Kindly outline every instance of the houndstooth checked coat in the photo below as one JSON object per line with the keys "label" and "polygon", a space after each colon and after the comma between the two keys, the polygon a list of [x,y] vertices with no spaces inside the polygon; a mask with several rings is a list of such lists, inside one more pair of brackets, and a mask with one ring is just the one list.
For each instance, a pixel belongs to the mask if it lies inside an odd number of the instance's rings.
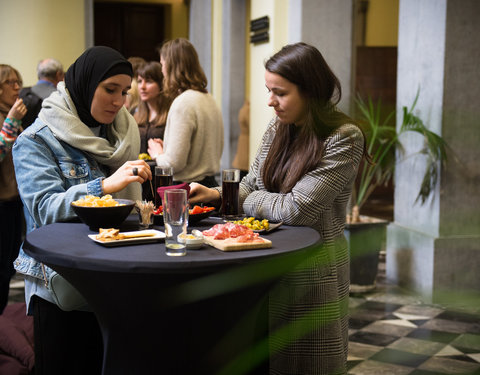
{"label": "houndstooth checked coat", "polygon": [[364,143],[363,136],[358,127],[352,124],[343,124],[326,139],[323,157],[316,169],[309,172],[287,194],[267,192],[262,179],[262,168],[276,132],[275,120],[271,121],[264,135],[260,148],[247,176],[242,181],[240,187],[240,201],[247,216],[266,218],[273,222],[282,221],[288,225],[309,226],[320,232],[323,243],[313,257],[306,259],[291,272],[284,276],[269,297],[270,340],[270,374],[346,374],[348,343],[349,258],[347,244],[343,234],[346,214],[346,207],[362,156]]}

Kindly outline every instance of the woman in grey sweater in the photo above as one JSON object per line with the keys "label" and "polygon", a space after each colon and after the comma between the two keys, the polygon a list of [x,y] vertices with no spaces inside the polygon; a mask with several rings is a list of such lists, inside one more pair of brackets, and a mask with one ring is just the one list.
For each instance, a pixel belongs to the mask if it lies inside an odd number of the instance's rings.
{"label": "woman in grey sweater", "polygon": [[173,167],[174,181],[197,182],[207,186],[218,186],[214,176],[220,171],[220,160],[223,149],[223,124],[221,112],[212,96],[207,91],[207,79],[200,65],[198,56],[192,44],[186,39],[181,38],[165,42],[160,49],[160,60],[164,77],[163,88],[165,95],[173,101],[169,109],[163,143],[160,139],[151,139],[148,143],[148,152],[160,167]]}
{"label": "woman in grey sweater", "polygon": [[[270,374],[346,374],[348,332],[349,254],[343,233],[346,214],[346,207],[362,156],[365,155],[364,138],[362,132],[349,117],[337,110],[336,106],[341,96],[340,83],[316,47],[301,42],[283,48],[266,62],[265,82],[269,92],[268,105],[274,108],[276,115],[266,130],[260,148],[248,174],[240,183],[240,205],[246,215],[290,225],[310,226],[320,232],[323,244],[313,255],[283,277],[270,294],[269,304],[270,326]],[[189,202],[221,202],[221,188],[209,189],[193,183]]]}

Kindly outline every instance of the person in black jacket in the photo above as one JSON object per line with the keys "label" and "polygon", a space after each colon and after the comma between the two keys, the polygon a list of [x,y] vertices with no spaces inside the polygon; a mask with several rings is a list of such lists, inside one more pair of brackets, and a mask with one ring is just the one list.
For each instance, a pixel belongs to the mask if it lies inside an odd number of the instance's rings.
{"label": "person in black jacket", "polygon": [[64,70],[62,65],[58,60],[51,58],[47,58],[40,61],[37,66],[37,75],[39,79],[35,86],[26,87],[21,90],[19,95],[22,99],[28,110],[27,113],[23,119],[22,124],[23,128],[25,128],[32,124],[36,119],[41,109],[43,99],[47,98],[51,93],[55,91],[58,83],[64,79]]}

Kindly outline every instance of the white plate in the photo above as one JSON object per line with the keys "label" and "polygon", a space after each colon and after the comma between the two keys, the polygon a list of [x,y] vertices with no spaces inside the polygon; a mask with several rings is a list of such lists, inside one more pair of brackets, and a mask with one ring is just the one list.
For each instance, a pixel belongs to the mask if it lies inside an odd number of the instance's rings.
{"label": "white plate", "polygon": [[121,233],[125,234],[153,234],[152,236],[144,237],[128,238],[119,240],[105,241],[101,241],[96,238],[97,234],[93,234],[87,235],[90,239],[104,246],[109,247],[140,244],[148,243],[157,242],[165,238],[165,233],[154,229],[149,229],[147,230],[136,231],[124,232]]}

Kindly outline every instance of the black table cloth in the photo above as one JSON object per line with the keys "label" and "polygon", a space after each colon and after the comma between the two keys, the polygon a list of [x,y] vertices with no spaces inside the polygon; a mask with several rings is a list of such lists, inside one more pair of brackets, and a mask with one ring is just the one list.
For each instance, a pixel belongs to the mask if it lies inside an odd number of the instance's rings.
{"label": "black table cloth", "polygon": [[[99,321],[104,341],[104,357],[103,374],[205,374],[266,373],[268,362],[268,291],[279,277],[293,268],[296,264],[318,248],[320,235],[312,228],[282,226],[277,230],[264,236],[273,242],[272,249],[224,252],[207,245],[197,250],[187,250],[187,255],[182,257],[170,257],[166,255],[164,242],[114,247],[105,247],[87,238],[93,232],[83,223],[56,223],[39,228],[27,235],[24,247],[26,253],[50,266],[72,283],[85,297]],[[188,229],[206,229],[223,221],[215,218],[209,218]],[[125,231],[138,229],[138,217],[130,216],[120,229]]]}

